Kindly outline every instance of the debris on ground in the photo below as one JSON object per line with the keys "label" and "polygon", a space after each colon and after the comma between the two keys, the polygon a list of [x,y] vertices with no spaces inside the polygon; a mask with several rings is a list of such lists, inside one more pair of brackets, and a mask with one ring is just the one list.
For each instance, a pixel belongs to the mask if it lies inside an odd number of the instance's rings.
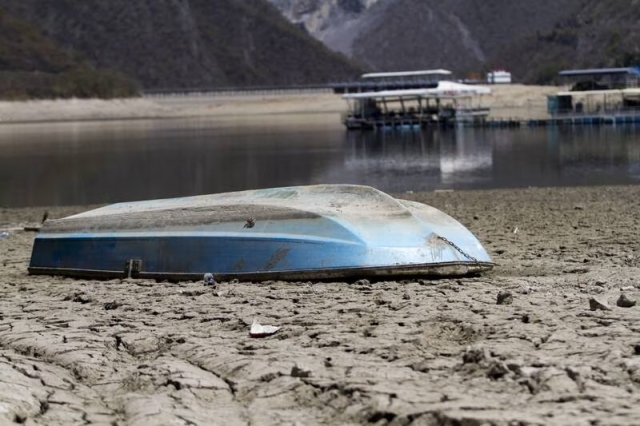
{"label": "debris on ground", "polygon": [[603,300],[598,298],[593,297],[589,299],[589,304],[590,308],[592,311],[601,310],[607,311],[611,310],[611,308],[606,301]]}
{"label": "debris on ground", "polygon": [[268,337],[278,332],[282,328],[280,327],[267,325],[263,326],[258,321],[254,319],[250,329],[249,335],[253,338],[259,338]]}

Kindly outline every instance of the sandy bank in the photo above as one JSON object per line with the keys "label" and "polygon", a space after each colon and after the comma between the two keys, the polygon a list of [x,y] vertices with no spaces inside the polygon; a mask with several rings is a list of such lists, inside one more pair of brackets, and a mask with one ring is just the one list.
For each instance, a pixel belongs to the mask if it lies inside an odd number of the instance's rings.
{"label": "sandy bank", "polygon": [[[290,94],[202,96],[195,95],[113,100],[72,100],[9,102],[0,102],[0,123],[42,121],[110,120],[125,119],[196,117],[239,117],[252,115],[285,114],[341,113],[346,111],[346,104],[340,96],[328,93],[315,93],[313,94]],[[491,116],[498,117],[540,118],[546,115],[546,95],[557,91],[556,87],[513,85],[508,86],[492,86],[494,93],[484,99],[493,110]]]}
{"label": "sandy bank", "polygon": [[[92,422],[103,424],[274,424],[513,425],[634,425],[640,417],[640,307],[622,308],[614,305],[621,292],[632,298],[640,298],[640,200],[637,187],[538,189],[412,194],[405,196],[436,206],[464,222],[486,246],[498,264],[495,272],[479,277],[453,280],[364,283],[222,283],[215,292],[199,283],[175,284],[121,280],[102,282],[28,276],[25,272],[34,235],[16,231],[0,242],[0,419],[46,425]],[[0,228],[39,221],[42,209],[0,209]],[[285,328],[270,339],[252,341],[246,333],[253,318]],[[589,300],[592,296],[611,303],[611,311],[589,310]],[[495,304],[499,292],[511,292],[512,304]],[[55,208],[50,215],[59,217],[84,208]]]}

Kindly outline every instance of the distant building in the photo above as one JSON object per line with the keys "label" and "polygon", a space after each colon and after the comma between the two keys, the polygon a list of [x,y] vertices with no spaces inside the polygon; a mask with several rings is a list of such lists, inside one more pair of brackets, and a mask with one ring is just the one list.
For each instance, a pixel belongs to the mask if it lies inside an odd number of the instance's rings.
{"label": "distant building", "polygon": [[502,70],[495,70],[487,73],[487,82],[490,84],[512,84],[512,76],[509,72]]}
{"label": "distant building", "polygon": [[560,72],[559,76],[564,78],[571,86],[570,91],[582,91],[609,90],[633,88],[638,87],[640,79],[640,69],[637,67],[629,67],[625,68],[605,68],[593,69],[565,70]]}

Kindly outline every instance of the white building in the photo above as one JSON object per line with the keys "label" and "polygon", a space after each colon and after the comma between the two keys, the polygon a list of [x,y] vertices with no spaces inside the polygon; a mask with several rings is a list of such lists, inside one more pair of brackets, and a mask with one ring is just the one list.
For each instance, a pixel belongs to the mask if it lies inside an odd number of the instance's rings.
{"label": "white building", "polygon": [[496,70],[488,73],[487,76],[487,82],[490,84],[512,84],[512,78],[511,73],[501,70]]}

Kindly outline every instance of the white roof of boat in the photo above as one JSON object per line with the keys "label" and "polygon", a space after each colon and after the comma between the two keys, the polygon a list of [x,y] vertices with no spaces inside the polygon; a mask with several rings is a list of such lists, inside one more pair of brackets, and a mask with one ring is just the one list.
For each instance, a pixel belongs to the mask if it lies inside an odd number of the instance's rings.
{"label": "white roof of boat", "polygon": [[422,70],[414,71],[392,72],[387,72],[371,73],[363,74],[360,78],[379,78],[402,77],[420,76],[435,75],[450,75],[453,73],[447,70],[441,69],[437,69],[433,70]]}
{"label": "white roof of boat", "polygon": [[640,75],[640,70],[636,67],[625,67],[621,68],[608,68],[586,69],[564,70],[558,73],[560,76],[564,76],[568,77],[573,76],[588,76],[592,75],[615,74],[623,74]]}
{"label": "white roof of boat", "polygon": [[388,98],[417,98],[426,97],[428,94],[426,89],[408,89],[404,90],[390,90],[371,92],[352,93],[343,95],[343,99],[371,99],[375,98],[379,99]]}
{"label": "white roof of boat", "polygon": [[421,89],[391,90],[372,92],[351,93],[343,95],[343,99],[377,99],[400,98],[451,98],[470,97],[475,95],[490,94],[492,89],[482,86],[470,85],[448,81],[439,81],[437,88]]}

